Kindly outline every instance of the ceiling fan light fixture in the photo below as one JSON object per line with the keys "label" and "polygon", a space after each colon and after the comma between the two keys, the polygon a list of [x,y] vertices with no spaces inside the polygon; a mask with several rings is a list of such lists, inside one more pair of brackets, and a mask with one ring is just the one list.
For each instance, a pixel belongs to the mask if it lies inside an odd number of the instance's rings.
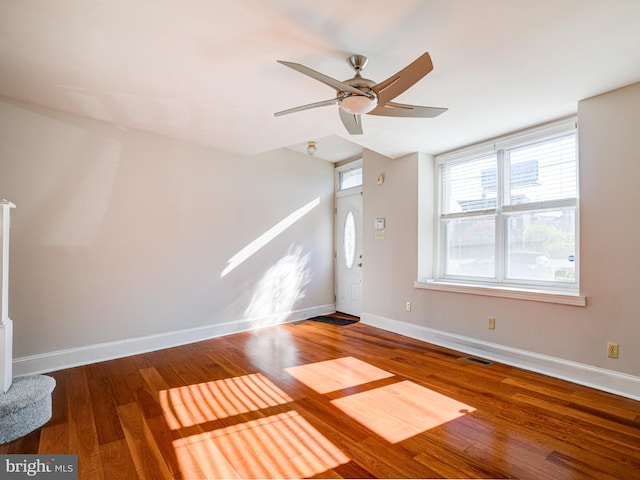
{"label": "ceiling fan light fixture", "polygon": [[340,99],[339,106],[342,110],[355,115],[368,113],[377,107],[377,99],[375,97],[370,97],[363,95],[351,94]]}

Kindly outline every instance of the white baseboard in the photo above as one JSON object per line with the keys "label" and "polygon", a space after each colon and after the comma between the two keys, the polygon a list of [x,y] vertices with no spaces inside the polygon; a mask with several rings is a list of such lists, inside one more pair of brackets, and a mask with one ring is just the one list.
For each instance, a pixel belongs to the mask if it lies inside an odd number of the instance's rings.
{"label": "white baseboard", "polygon": [[367,313],[362,313],[360,321],[369,325],[471,355],[540,373],[636,400],[640,400],[640,377],[523,350],[517,349],[472,338],[458,335]]}
{"label": "white baseboard", "polygon": [[49,372],[152,351],[183,345],[213,338],[313,317],[328,314],[335,312],[335,304],[329,304],[273,315],[268,317],[247,319],[189,329],[91,345],[44,353],[36,355],[17,358],[13,359],[13,373],[15,377]]}

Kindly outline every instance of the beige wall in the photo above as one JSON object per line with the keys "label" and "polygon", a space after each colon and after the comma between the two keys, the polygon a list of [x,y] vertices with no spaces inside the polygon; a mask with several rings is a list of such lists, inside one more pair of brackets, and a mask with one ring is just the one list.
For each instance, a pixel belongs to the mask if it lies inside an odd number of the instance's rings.
{"label": "beige wall", "polygon": [[[333,165],[283,150],[249,158],[5,100],[0,101],[0,195],[18,204],[12,216],[10,315],[15,322],[14,355],[18,358],[86,346],[215,325],[228,325],[228,330],[263,325],[277,309],[304,311],[333,303],[332,245]],[[429,243],[434,222],[428,216],[419,218],[418,202],[427,213],[432,202],[433,158],[416,153],[394,161],[369,150],[364,153],[364,216],[363,319],[380,318],[514,351],[640,377],[640,326],[635,299],[636,278],[640,260],[637,245],[640,229],[637,219],[640,139],[640,83],[579,103],[581,184],[581,285],[588,302],[587,308],[415,289],[413,283],[418,274],[418,235]],[[317,198],[320,203],[223,278],[229,259],[269,229]],[[272,292],[290,278],[300,279],[290,290],[298,292],[283,303],[274,302]],[[377,217],[386,218],[386,239],[376,241],[372,224]],[[607,341],[620,343],[620,359],[610,359],[605,356]],[[496,330],[486,329],[487,316],[496,317]],[[380,174],[386,175],[383,186],[375,182]],[[412,302],[412,312],[405,311],[405,301]]]}
{"label": "beige wall", "polygon": [[[640,202],[640,83],[584,101],[579,106],[581,212],[581,290],[587,297],[588,307],[580,307],[416,289],[412,285],[418,274],[418,224],[422,221],[423,238],[430,241],[433,223],[429,218],[418,219],[418,200],[426,204],[433,201],[432,191],[433,159],[416,153],[393,161],[368,150],[364,156],[364,250],[367,260],[364,271],[364,318],[383,319],[390,325],[395,322],[471,339],[479,345],[501,345],[503,351],[513,349],[558,359],[568,365],[572,362],[640,377],[640,324],[637,301],[637,279],[640,272],[640,225],[638,213]],[[374,240],[372,222],[379,216],[387,217],[386,240]],[[609,341],[620,344],[620,359],[614,360],[606,357],[606,346]],[[487,316],[496,317],[496,330],[487,330]],[[428,192],[418,190],[418,177],[423,176]],[[374,180],[384,171],[385,183],[379,187]],[[412,301],[412,312],[405,311],[405,301]]]}
{"label": "beige wall", "polygon": [[[0,103],[0,195],[17,204],[12,216],[9,312],[14,322],[14,359],[103,343],[224,324],[227,332],[289,319],[288,313],[333,304],[333,164],[282,149],[254,157],[242,157],[187,143],[2,99]],[[285,229],[233,270],[221,277],[233,256],[277,225]],[[286,228],[280,222],[307,205],[310,210]]]}

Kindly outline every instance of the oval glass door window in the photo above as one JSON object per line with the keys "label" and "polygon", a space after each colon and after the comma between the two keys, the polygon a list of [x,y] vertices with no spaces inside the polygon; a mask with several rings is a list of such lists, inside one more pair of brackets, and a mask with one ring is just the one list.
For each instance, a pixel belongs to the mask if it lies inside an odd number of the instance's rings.
{"label": "oval glass door window", "polygon": [[351,269],[353,266],[355,258],[356,240],[356,231],[355,218],[353,212],[350,211],[346,214],[343,234],[344,260],[346,268]]}

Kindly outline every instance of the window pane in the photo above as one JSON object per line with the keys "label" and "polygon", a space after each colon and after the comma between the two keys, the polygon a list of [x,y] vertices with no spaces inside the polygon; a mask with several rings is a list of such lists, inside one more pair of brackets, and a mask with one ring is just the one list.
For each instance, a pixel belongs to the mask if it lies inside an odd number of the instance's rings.
{"label": "window pane", "polygon": [[440,277],[475,284],[497,285],[503,283],[521,286],[528,285],[535,289],[559,287],[564,291],[578,289],[576,253],[579,241],[577,214],[579,202],[577,132],[575,119],[566,119],[435,157],[439,168],[438,187],[439,191],[438,270]]}
{"label": "window pane", "polygon": [[346,268],[351,269],[353,266],[355,258],[356,238],[355,218],[353,212],[349,211],[346,216],[345,220],[343,236],[344,260]]}
{"label": "window pane", "polygon": [[339,190],[344,190],[350,188],[356,187],[362,185],[362,167],[361,166],[354,168],[340,172],[339,177],[340,181],[340,185]]}
{"label": "window pane", "polygon": [[497,189],[496,156],[492,155],[464,162],[448,164],[442,169],[444,189],[443,194],[443,214],[491,209],[496,208]]}
{"label": "window pane", "polygon": [[495,217],[476,217],[469,219],[461,219],[449,220],[445,221],[446,267],[446,275],[453,276],[467,276],[491,278],[495,276]]}
{"label": "window pane", "polygon": [[569,209],[508,215],[507,233],[508,237],[508,248],[506,262],[507,269],[506,274],[509,279],[541,281],[546,282],[553,281],[571,283],[575,283],[575,209]]}
{"label": "window pane", "polygon": [[512,205],[516,204],[573,198],[577,197],[576,135],[572,134],[563,137],[509,150],[510,166],[510,201]]}

